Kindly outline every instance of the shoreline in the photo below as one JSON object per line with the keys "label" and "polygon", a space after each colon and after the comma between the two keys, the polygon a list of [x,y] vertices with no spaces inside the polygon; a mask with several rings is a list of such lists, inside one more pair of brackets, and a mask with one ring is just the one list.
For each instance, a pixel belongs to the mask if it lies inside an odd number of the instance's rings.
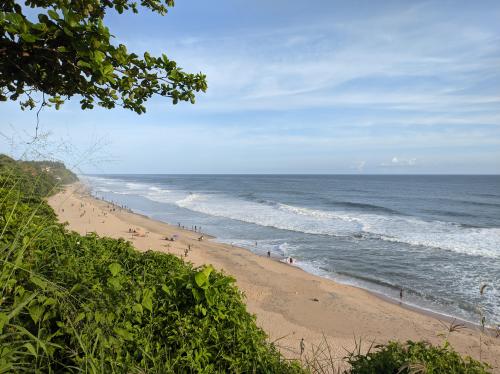
{"label": "shoreline", "polygon": [[[268,257],[254,252],[247,248],[238,246],[231,245],[232,247],[241,249],[249,252],[254,255],[264,258],[270,261],[274,261],[281,264],[298,269],[309,275],[315,276],[337,284],[355,288],[366,292],[383,301],[423,315],[444,322],[458,324],[462,325],[470,329],[479,329],[482,327],[477,323],[447,314],[422,307],[421,306],[399,301],[396,299],[377,291],[346,282],[339,281],[310,272],[297,265],[292,265],[284,261],[287,257]],[[493,327],[484,326],[484,332],[491,336],[495,336],[496,331]],[[204,234],[211,237],[216,243],[225,244],[225,243],[217,241],[217,237]],[[139,214],[147,219],[156,220],[146,215]],[[173,224],[164,221],[155,220],[169,225]],[[131,214],[137,214],[133,210],[129,210]]]}
{"label": "shoreline", "polygon": [[[199,242],[196,237],[201,234],[188,229],[182,229],[164,222],[154,220],[143,214],[125,210],[116,206],[116,211],[105,212],[110,203],[91,196],[86,186],[80,182],[69,186],[49,200],[60,220],[69,222],[69,228],[82,233],[96,231],[100,236],[122,237],[132,242],[138,250],[152,249],[170,253],[182,257],[186,253],[186,247],[192,248],[186,260],[197,266],[210,262],[218,269],[234,277],[237,285],[246,295],[247,310],[257,315],[257,324],[262,327],[286,357],[299,357],[298,342],[303,336],[309,348],[320,346],[326,340],[333,345],[333,351],[345,355],[345,351],[354,347],[354,337],[361,338],[366,342],[384,343],[390,340],[427,340],[434,344],[441,344],[448,324],[452,322],[463,324],[468,328],[448,335],[451,345],[460,353],[483,359],[500,372],[500,339],[488,334],[479,339],[478,326],[473,323],[397,301],[381,293],[352,285],[347,285],[325,277],[309,273],[300,267],[283,263],[278,257],[270,258],[255,253],[248,249],[218,242],[215,237],[202,233],[207,240]],[[141,227],[146,233],[144,237],[127,237],[126,225]],[[166,231],[178,234],[180,239],[173,242],[162,240]],[[89,209],[82,214],[78,202]]]}
{"label": "shoreline", "polygon": [[[130,208],[123,208],[113,202],[102,199],[92,195],[89,187],[80,181],[86,190],[86,194],[93,199],[108,203],[113,205],[120,209],[125,210],[129,213],[137,215],[149,220],[156,221],[174,227],[178,229],[205,236],[206,239],[211,240],[218,244],[229,245],[232,247],[247,251],[253,255],[291,267],[301,270],[307,274],[327,280],[337,284],[341,284],[350,287],[365,291],[382,300],[391,304],[396,305],[411,311],[448,323],[456,323],[464,326],[470,329],[481,329],[480,324],[462,318],[425,308],[425,307],[400,301],[381,292],[354,284],[340,281],[308,271],[300,266],[295,264],[290,264],[285,261],[288,257],[275,255],[270,257],[252,251],[251,249],[218,240],[216,236],[210,234],[205,232],[195,231],[188,228],[176,226],[174,223],[168,222],[153,218],[145,214],[137,212]],[[493,337],[496,331],[491,327],[485,326],[484,331]]]}

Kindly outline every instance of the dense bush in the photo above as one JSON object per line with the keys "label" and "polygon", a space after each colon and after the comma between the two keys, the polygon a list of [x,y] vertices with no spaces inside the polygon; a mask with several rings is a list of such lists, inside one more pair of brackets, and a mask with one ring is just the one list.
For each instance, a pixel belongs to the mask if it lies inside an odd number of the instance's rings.
{"label": "dense bush", "polygon": [[0,259],[2,263],[0,275],[1,294],[0,309],[0,372],[20,371],[55,372],[158,372],[302,372],[297,364],[284,361],[276,349],[267,342],[264,332],[256,326],[254,318],[247,312],[240,293],[234,285],[232,279],[213,270],[210,266],[196,269],[174,256],[155,252],[139,253],[128,242],[92,235],[82,236],[68,231],[56,221],[54,213],[43,199],[43,191],[51,191],[49,179],[44,177],[43,188],[33,190],[32,185],[18,182],[39,177],[19,168],[12,172],[13,163],[9,162],[10,168],[3,167],[0,179]]}
{"label": "dense bush", "polygon": [[366,355],[354,354],[348,357],[348,362],[352,365],[351,374],[358,374],[399,373],[404,374],[416,373],[437,374],[445,373],[456,374],[477,374],[488,373],[487,368],[485,365],[468,357],[464,359],[446,344],[441,347],[432,346],[424,342],[416,342],[408,341],[405,345],[397,342],[392,342],[384,346],[379,346],[377,350]]}

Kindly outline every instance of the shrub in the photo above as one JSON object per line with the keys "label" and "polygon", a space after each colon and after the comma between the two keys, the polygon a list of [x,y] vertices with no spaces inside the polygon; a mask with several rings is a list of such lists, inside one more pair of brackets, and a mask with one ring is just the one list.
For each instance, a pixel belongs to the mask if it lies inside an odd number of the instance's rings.
{"label": "shrub", "polygon": [[457,353],[446,343],[442,346],[433,346],[425,342],[417,342],[407,341],[405,345],[398,342],[392,342],[383,346],[378,346],[376,352],[370,352],[365,355],[357,354],[351,354],[347,359],[352,368],[350,372],[354,374],[399,373],[404,374],[417,373],[436,374],[440,373],[467,374],[473,374],[488,373],[488,367],[484,364],[477,361],[469,357],[463,358]]}

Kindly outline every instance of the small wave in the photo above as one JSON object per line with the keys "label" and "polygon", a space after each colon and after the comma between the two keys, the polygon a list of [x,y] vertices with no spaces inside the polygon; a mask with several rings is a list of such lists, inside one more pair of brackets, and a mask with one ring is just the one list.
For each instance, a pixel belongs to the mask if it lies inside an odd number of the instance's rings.
{"label": "small wave", "polygon": [[[479,215],[470,213],[451,211],[444,210],[430,209],[423,209],[422,212],[427,213],[433,214],[442,215],[454,218],[462,218],[460,217],[469,218],[475,218],[479,217]],[[475,226],[470,226],[473,227]]]}
{"label": "small wave", "polygon": [[168,193],[172,191],[167,189],[166,189],[155,186],[153,186],[149,187],[149,190],[152,191],[163,193]]}
{"label": "small wave", "polygon": [[399,214],[401,213],[397,211],[386,207],[365,203],[361,203],[346,201],[340,201],[338,202],[331,202],[330,204],[334,206],[338,206],[342,207],[359,209],[364,210],[380,212],[391,214]]}
{"label": "small wave", "polygon": [[485,207],[496,208],[500,207],[500,203],[495,203],[483,202],[475,201],[459,200],[455,200],[458,202],[462,204],[474,206]]}
{"label": "small wave", "polygon": [[178,206],[205,214],[233,219],[258,225],[316,235],[325,235],[345,237],[351,237],[359,239],[377,239],[392,242],[399,242],[414,246],[419,246],[436,249],[448,250],[470,255],[476,255],[496,258],[500,258],[500,228],[465,228],[458,224],[439,221],[425,221],[417,218],[391,214],[392,215],[360,213],[346,211],[320,210],[278,203],[274,205],[265,204],[238,199],[220,195],[191,194],[175,202]]}
{"label": "small wave", "polygon": [[147,189],[150,187],[147,185],[142,183],[128,182],[124,185],[130,190],[138,190]]}
{"label": "small wave", "polygon": [[203,200],[203,196],[201,194],[191,193],[188,196],[180,200],[176,201],[176,204],[181,207],[188,207],[192,203],[199,200]]}
{"label": "small wave", "polygon": [[500,195],[496,194],[488,193],[476,193],[473,195],[484,197],[492,197],[496,198],[500,197]]}

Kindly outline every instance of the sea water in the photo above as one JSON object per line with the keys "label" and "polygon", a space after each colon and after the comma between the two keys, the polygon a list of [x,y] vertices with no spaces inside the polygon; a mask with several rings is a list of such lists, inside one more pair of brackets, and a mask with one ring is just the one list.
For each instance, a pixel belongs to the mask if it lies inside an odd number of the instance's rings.
{"label": "sea water", "polygon": [[[400,288],[404,289],[404,302],[422,308],[477,323],[483,314],[488,325],[500,324],[500,176],[410,176],[316,175],[100,175],[81,178],[90,185],[95,196],[127,206],[135,211],[165,222],[190,228],[196,225],[205,233],[215,236],[218,241],[240,246],[262,255],[270,251],[273,257],[294,257],[297,265],[307,271],[336,281],[361,287],[398,300]],[[482,296],[479,291],[483,284],[488,284]]]}

